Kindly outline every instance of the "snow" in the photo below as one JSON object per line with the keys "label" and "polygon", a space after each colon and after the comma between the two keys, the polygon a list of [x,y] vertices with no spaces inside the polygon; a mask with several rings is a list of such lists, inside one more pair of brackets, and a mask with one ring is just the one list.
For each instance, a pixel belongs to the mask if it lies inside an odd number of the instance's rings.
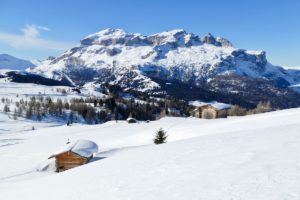
{"label": "snow", "polygon": [[[4,98],[9,100],[8,103],[0,101],[0,134],[15,133],[25,131],[31,131],[33,126],[36,129],[52,126],[59,126],[66,123],[66,121],[62,119],[55,117],[48,116],[43,118],[43,122],[39,122],[28,120],[23,117],[18,117],[17,121],[13,119],[14,111],[16,107],[15,103],[21,100],[28,101],[32,96],[39,97],[51,97],[52,100],[56,101],[57,99],[66,100],[70,100],[74,98],[84,98],[95,97],[104,98],[108,96],[99,91],[95,91],[94,85],[87,85],[85,88],[81,89],[81,94],[77,94],[76,92],[72,92],[72,88],[64,86],[46,86],[34,84],[26,83],[17,83],[11,82],[5,78],[0,78],[0,99]],[[9,105],[10,111],[7,115],[3,111],[4,105]],[[67,94],[62,94],[60,91],[63,89],[67,90]],[[0,70],[0,72],[4,70]],[[80,117],[78,120],[80,121]]]}
{"label": "snow", "polygon": [[[91,43],[98,45],[102,45],[102,41],[103,42],[110,40],[115,40],[123,39],[127,37],[138,37],[142,35],[138,34],[133,34],[127,33],[122,29],[116,29],[108,28],[106,29],[105,29],[93,34],[91,34],[84,38],[83,41],[87,39],[91,41],[93,42]],[[110,42],[112,41],[108,41]]]}
{"label": "snow", "polygon": [[[46,76],[47,77],[60,80],[62,78],[60,74],[67,70],[73,70],[68,68],[78,65],[97,70],[102,69],[113,69],[116,80],[120,81],[122,76],[130,71],[134,70],[137,74],[137,79],[142,81],[144,89],[139,87],[139,91],[144,91],[156,89],[160,86],[143,74],[150,70],[149,65],[154,67],[149,71],[158,71],[160,70],[169,71],[171,75],[176,72],[178,66],[182,72],[181,77],[196,75],[196,77],[206,76],[210,75],[205,66],[209,64],[208,68],[211,70],[226,57],[230,57],[235,48],[231,47],[220,47],[208,44],[203,44],[199,41],[194,40],[196,36],[187,33],[181,29],[172,30],[148,36],[143,36],[139,34],[128,33],[121,29],[106,29],[88,36],[81,41],[87,41],[79,46],[75,47],[76,51],[70,50],[61,56],[50,62],[44,62],[37,67],[28,71]],[[112,49],[116,49],[118,53],[112,56],[105,52]],[[187,48],[186,43],[190,42],[192,40],[192,46]],[[173,48],[172,43],[178,43],[178,48]],[[126,45],[127,41],[131,41],[132,45]],[[160,65],[162,68],[155,67]],[[151,39],[152,43],[149,43]]]}
{"label": "snow", "polygon": [[260,55],[264,52],[260,50],[260,51],[251,50],[247,50],[246,53],[247,53],[255,55]]}
{"label": "snow", "polygon": [[89,158],[98,152],[98,148],[97,144],[91,141],[87,140],[82,140],[78,140],[77,141],[68,143],[63,147],[62,148],[51,155],[50,158],[54,157],[63,153],[71,151],[72,152],[84,157]]}
{"label": "snow", "polygon": [[[72,92],[72,87],[62,86],[47,86],[35,84],[27,83],[19,83],[11,82],[7,79],[5,78],[1,78],[0,81],[0,98],[6,98],[11,99],[14,101],[12,103],[21,99],[27,100],[32,96],[45,96],[43,97],[49,96],[53,99],[55,99],[59,98],[63,100],[66,99],[71,100],[69,99],[76,98],[84,98],[93,96],[100,97],[106,97],[106,95],[105,95],[99,91],[96,91],[96,87],[92,84],[88,84],[82,89],[81,90],[81,94],[78,94],[74,92]],[[67,91],[67,95],[60,92],[63,88]],[[0,106],[2,106],[1,103],[0,101]],[[1,74],[1,69],[0,72]]]}
{"label": "snow", "polygon": [[[0,188],[1,198],[7,200],[17,200],[88,199],[92,200],[101,199],[146,199],[198,199],[265,200],[300,199],[300,139],[299,135],[300,109],[290,109],[281,111],[242,117],[234,117],[226,119],[206,120],[191,118],[164,118],[155,122],[130,124],[124,121],[114,122],[109,122],[99,125],[80,125],[51,127],[30,131],[6,134],[0,134],[0,159],[6,162],[1,162],[0,179]],[[91,163],[60,173],[48,172],[40,172],[36,169],[43,164],[51,152],[63,145],[68,137],[73,141],[83,138],[94,141],[102,147]],[[162,145],[154,145],[152,140],[155,133],[159,128],[163,128],[168,134],[167,143]],[[13,127],[9,124],[8,129]]]}
{"label": "snow", "polygon": [[129,117],[125,120],[128,122],[132,121],[136,122],[137,120],[135,118]]}
{"label": "snow", "polygon": [[295,69],[299,70],[300,68],[300,64],[299,66],[292,67],[290,68]]}
{"label": "snow", "polygon": [[207,105],[211,106],[219,110],[230,108],[232,105],[219,102],[215,101],[210,102],[206,102],[195,100],[197,101],[191,101],[190,100],[189,105],[192,105],[196,107],[201,107]]}
{"label": "snow", "polygon": [[285,69],[296,70],[300,70],[300,65],[298,66],[281,66]]}

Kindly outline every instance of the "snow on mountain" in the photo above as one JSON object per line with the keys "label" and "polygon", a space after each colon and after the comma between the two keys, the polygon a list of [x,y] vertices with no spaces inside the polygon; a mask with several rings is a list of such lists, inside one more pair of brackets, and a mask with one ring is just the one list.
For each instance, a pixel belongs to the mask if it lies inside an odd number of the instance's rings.
{"label": "snow on mountain", "polygon": [[[0,134],[0,159],[6,161],[1,163],[0,178],[0,188],[1,198],[8,200],[33,200],[96,199],[143,199],[147,200],[154,199],[160,200],[171,199],[177,200],[188,199],[198,199],[265,200],[300,199],[299,187],[300,183],[299,162],[300,140],[299,135],[300,109],[290,109],[270,113],[225,119],[207,120],[192,118],[164,118],[156,122],[131,124],[122,121],[90,126],[82,125],[51,127],[11,134]],[[95,142],[100,147],[99,152],[91,163],[60,173],[54,173],[51,168],[53,160],[46,161],[50,154],[65,144],[68,139],[75,141],[79,139],[87,139]],[[167,143],[162,145],[154,145],[152,140],[155,132],[162,127],[168,134]],[[4,128],[9,129],[15,125],[10,124]],[[1,121],[3,116],[0,114]]]}
{"label": "snow on mountain", "polygon": [[[56,59],[48,65],[41,65],[34,69],[33,72],[44,73],[51,77],[51,74],[64,73],[72,76],[72,71],[100,71],[99,73],[105,71],[109,71],[117,76],[111,79],[112,81],[119,82],[124,79],[125,74],[132,73],[137,80],[145,79],[148,86],[151,81],[147,80],[147,75],[155,73],[172,77],[186,80],[192,76],[204,76],[207,70],[203,69],[205,64],[216,65],[222,58],[231,54],[234,49],[231,47],[231,43],[225,39],[221,38],[215,38],[210,34],[202,38],[187,33],[182,29],[164,32],[148,36],[143,36],[140,34],[135,34],[127,33],[123,30],[119,29],[106,29],[97,33],[88,36],[82,40],[80,45],[68,51],[60,57]],[[159,86],[153,82],[149,90]]]}
{"label": "snow on mountain", "polygon": [[120,86],[124,90],[130,92],[138,91],[150,94],[166,94],[175,98],[187,100],[218,101],[231,104],[235,104],[250,108],[254,107],[261,101],[270,101],[276,107],[281,108],[296,107],[300,105],[299,87],[300,81],[300,70],[290,70],[268,63],[265,51],[252,51],[235,48],[226,38],[215,37],[211,34],[201,37],[181,29],[172,30],[147,36],[135,33],[128,33],[121,29],[106,29],[96,33],[92,34],[82,39],[79,45],[67,51],[62,55],[50,61],[44,63],[28,71],[73,85],[84,85],[90,82],[97,84],[109,83]]}
{"label": "snow on mountain", "polygon": [[[43,64],[32,70],[32,72],[44,74],[52,78],[59,79],[64,75],[68,75],[73,82],[82,83],[92,81],[117,83],[121,86],[143,90],[152,90],[160,86],[154,81],[148,79],[153,77],[192,83],[197,86],[204,80],[209,80],[217,75],[221,75],[234,73],[239,75],[276,81],[283,81],[289,84],[300,83],[300,76],[288,72],[284,69],[280,67],[274,66],[267,62],[265,51],[250,51],[234,48],[229,40],[223,38],[214,36],[210,34],[203,37],[198,36],[180,29],[173,30],[146,36],[134,33],[128,33],[121,29],[106,29],[96,33],[92,34],[81,40],[80,44],[64,53],[64,54],[48,63]],[[128,78],[134,79],[133,83]],[[78,79],[79,74],[83,77]]]}
{"label": "snow on mountain", "polygon": [[30,61],[17,58],[7,54],[0,54],[0,69],[18,70],[24,70],[28,68],[34,67],[37,66]]}
{"label": "snow on mountain", "polygon": [[[55,59],[55,57],[51,56],[47,57],[45,60],[41,60],[35,59],[30,61],[36,66],[44,65],[47,64],[51,64],[49,63]],[[28,70],[30,70],[29,68]]]}
{"label": "snow on mountain", "polygon": [[300,70],[300,66],[281,66],[285,69],[296,70]]}

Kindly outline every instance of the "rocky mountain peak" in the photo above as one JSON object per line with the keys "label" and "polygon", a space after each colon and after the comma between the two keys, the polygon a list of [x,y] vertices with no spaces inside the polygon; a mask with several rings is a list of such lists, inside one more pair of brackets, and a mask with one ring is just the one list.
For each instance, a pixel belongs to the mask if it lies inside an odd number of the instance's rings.
{"label": "rocky mountain peak", "polygon": [[133,40],[136,38],[144,38],[139,34],[135,34],[129,33],[125,31],[122,29],[116,29],[108,28],[93,34],[89,35],[81,41],[81,44],[84,45],[99,45],[106,46],[119,44],[122,45],[127,43],[128,41]]}
{"label": "rocky mountain peak", "polygon": [[233,47],[230,41],[224,38],[219,37],[215,37],[210,33],[205,36],[201,38],[199,36],[192,33],[188,33],[182,29],[176,29],[154,34],[148,36],[144,36],[138,33],[131,33],[127,32],[122,29],[115,29],[109,28],[100,31],[96,33],[89,35],[81,40],[81,45],[87,46],[94,45],[109,46],[114,45],[137,46],[157,46],[166,45],[172,48],[183,47],[188,47],[196,45],[208,44],[221,47]]}
{"label": "rocky mountain peak", "polygon": [[222,47],[231,47],[233,46],[231,42],[225,38],[220,37],[216,37],[214,36],[210,33],[208,33],[208,34],[201,38],[201,41],[206,44],[209,44]]}
{"label": "rocky mountain peak", "polygon": [[151,78],[170,81],[174,80],[195,85],[202,84],[202,81],[206,81],[214,79],[218,76],[226,74],[235,74],[249,77],[266,79],[282,83],[285,85],[298,83],[298,77],[294,77],[280,68],[273,66],[268,63],[265,52],[261,51],[250,51],[234,48],[229,40],[221,37],[216,37],[210,33],[202,37],[192,33],[189,33],[182,29],[175,29],[147,36],[136,33],[129,33],[121,29],[104,29],[102,31],[89,35],[81,41],[81,45],[71,49],[55,59],[44,63],[31,71],[46,74],[51,78],[53,77],[57,78],[59,74],[64,74],[78,84],[94,81],[103,82],[111,81],[132,86],[132,79],[139,80],[144,80],[142,86],[147,85],[150,78],[154,86],[156,83]]}
{"label": "rocky mountain peak", "polygon": [[53,56],[49,56],[45,59],[48,60],[55,60],[57,58]]}

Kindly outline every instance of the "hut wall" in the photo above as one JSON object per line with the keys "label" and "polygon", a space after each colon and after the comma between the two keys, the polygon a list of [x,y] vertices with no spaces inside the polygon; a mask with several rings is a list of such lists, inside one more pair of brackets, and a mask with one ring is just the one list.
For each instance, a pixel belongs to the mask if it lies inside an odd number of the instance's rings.
{"label": "hut wall", "polygon": [[198,109],[193,110],[192,113],[193,116],[199,118],[201,118],[201,108],[196,108]]}
{"label": "hut wall", "polygon": [[62,154],[61,154],[56,157],[56,166],[57,172],[58,172],[70,169],[87,163],[88,161],[88,159],[80,156],[74,153],[70,152],[66,152]]}
{"label": "hut wall", "polygon": [[214,108],[208,107],[207,108],[203,108],[201,113],[201,117],[204,119],[214,119],[218,117],[217,112]]}
{"label": "hut wall", "polygon": [[226,118],[228,114],[227,115],[227,110],[225,109],[223,110],[219,110],[217,113],[217,118]]}

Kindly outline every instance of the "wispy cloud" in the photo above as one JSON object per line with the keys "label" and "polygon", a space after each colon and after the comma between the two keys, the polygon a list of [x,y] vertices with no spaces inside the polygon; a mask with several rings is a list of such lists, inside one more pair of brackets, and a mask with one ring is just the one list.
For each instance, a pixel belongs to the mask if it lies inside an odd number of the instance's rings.
{"label": "wispy cloud", "polygon": [[43,51],[44,50],[52,50],[61,51],[66,50],[71,47],[75,45],[70,43],[59,41],[49,40],[41,38],[41,32],[46,31],[50,31],[49,27],[39,26],[34,24],[30,24],[21,29],[22,34],[16,34],[10,33],[0,32],[0,43],[8,44],[9,45],[17,49],[34,49]]}

